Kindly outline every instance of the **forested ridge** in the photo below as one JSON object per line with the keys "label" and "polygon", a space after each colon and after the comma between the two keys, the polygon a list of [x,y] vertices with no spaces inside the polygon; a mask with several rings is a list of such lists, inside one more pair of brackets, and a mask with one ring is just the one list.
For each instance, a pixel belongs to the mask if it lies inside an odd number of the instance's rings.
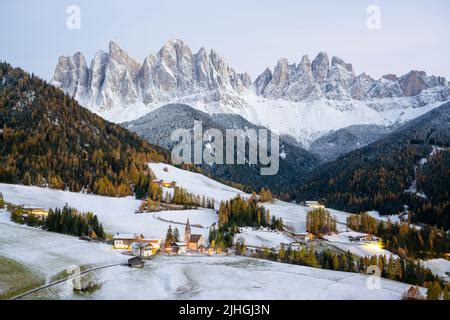
{"label": "forested ridge", "polygon": [[[417,223],[422,222],[439,227],[450,228],[450,202],[449,198],[450,182],[450,103],[446,103],[424,115],[406,124],[388,136],[363,148],[354,151],[318,168],[299,181],[299,186],[291,192],[291,197],[298,201],[314,199],[321,199],[330,207],[356,213],[371,210],[377,210],[382,214],[396,214],[405,210],[405,205],[409,211],[411,222]],[[415,185],[417,192],[404,192]]]}
{"label": "forested ridge", "polygon": [[147,192],[153,175],[146,164],[150,161],[161,161],[168,162],[168,155],[163,149],[149,144],[135,135],[117,125],[104,120],[81,106],[61,90],[50,85],[43,80],[20,69],[11,67],[8,63],[2,62],[0,66],[0,182],[40,186],[47,186],[57,189],[66,189],[77,192],[83,191],[112,196],[123,196],[135,193],[137,197],[143,197]]}

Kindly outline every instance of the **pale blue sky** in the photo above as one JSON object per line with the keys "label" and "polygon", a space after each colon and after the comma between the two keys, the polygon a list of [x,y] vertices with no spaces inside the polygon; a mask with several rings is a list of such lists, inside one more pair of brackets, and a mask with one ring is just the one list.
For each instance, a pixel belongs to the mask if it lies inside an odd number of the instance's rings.
{"label": "pale blue sky", "polygon": [[[215,49],[239,72],[249,71],[253,79],[267,67],[273,67],[279,58],[285,57],[298,63],[303,55],[308,53],[312,59],[321,49],[327,51],[330,56],[336,55],[353,64],[356,73],[365,72],[377,78],[386,73],[402,74],[412,69],[422,70],[450,78],[450,0],[413,1],[357,0],[352,1],[234,0],[221,1],[203,0],[125,1],[103,0],[42,0],[38,1],[20,0],[1,0],[0,5],[0,58],[49,80],[52,76],[59,55],[71,55],[77,51],[83,52],[89,64],[97,49],[107,50],[109,40],[113,39],[132,56],[141,61],[149,54],[157,51],[170,38],[179,38],[187,42],[194,52],[202,46]],[[77,4],[81,10],[81,30],[68,30],[66,26],[66,7],[71,4]],[[368,30],[366,26],[366,8],[373,3],[381,8],[381,30]]]}

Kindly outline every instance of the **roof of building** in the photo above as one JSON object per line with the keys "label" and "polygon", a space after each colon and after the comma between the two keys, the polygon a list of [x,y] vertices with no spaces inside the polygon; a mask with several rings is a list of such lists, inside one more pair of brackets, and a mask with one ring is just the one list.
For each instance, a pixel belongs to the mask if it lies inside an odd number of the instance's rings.
{"label": "roof of building", "polygon": [[143,262],[142,258],[138,257],[135,257],[128,259],[128,263],[131,264],[143,264]]}
{"label": "roof of building", "polygon": [[191,243],[198,243],[200,239],[203,236],[200,234],[192,234],[189,241]]}
{"label": "roof of building", "polygon": [[152,242],[159,242],[159,243],[163,241],[160,239],[156,239],[144,238],[143,241]]}
{"label": "roof of building", "polygon": [[26,210],[37,210],[48,211],[45,208],[41,207],[28,205],[25,205],[21,207]]}
{"label": "roof of building", "polygon": [[133,247],[138,248],[143,248],[150,247],[151,249],[152,245],[147,242],[134,242],[130,245]]}
{"label": "roof of building", "polygon": [[118,233],[113,236],[113,240],[134,240],[134,239],[139,236],[137,234],[123,233]]}

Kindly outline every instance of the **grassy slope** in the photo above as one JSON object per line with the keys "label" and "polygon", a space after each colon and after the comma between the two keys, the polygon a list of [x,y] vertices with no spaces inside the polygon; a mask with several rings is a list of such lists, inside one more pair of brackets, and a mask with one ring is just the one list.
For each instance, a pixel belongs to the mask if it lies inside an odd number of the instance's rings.
{"label": "grassy slope", "polygon": [[44,284],[44,279],[23,265],[13,260],[0,256],[0,272],[1,276],[0,281],[0,300],[5,300],[13,297],[19,294],[40,286]]}

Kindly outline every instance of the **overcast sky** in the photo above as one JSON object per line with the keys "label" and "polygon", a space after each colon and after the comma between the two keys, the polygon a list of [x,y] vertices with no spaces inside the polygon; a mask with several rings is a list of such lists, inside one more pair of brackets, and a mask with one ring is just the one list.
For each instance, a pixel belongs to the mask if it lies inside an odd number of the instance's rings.
{"label": "overcast sky", "polygon": [[[291,62],[298,62],[305,53],[312,58],[323,49],[331,56],[336,55],[353,64],[356,73],[365,72],[376,78],[387,73],[403,74],[413,69],[450,78],[450,0],[414,1],[356,0],[352,1],[232,0],[223,1],[201,0],[127,1],[99,0],[73,1],[49,0],[32,1],[26,0],[0,0],[0,59],[50,80],[59,55],[71,55],[77,51],[83,52],[89,64],[98,49],[107,50],[109,40],[114,40],[132,56],[141,61],[151,53],[158,51],[167,40],[177,38],[184,40],[195,53],[201,47],[214,48],[239,72],[248,72],[254,78],[268,67],[272,68],[280,57],[286,57]],[[81,11],[81,28],[73,30],[67,28],[67,7],[72,4],[78,5]],[[369,30],[366,23],[369,16],[366,11],[369,5],[378,5],[381,13],[381,29]]]}

